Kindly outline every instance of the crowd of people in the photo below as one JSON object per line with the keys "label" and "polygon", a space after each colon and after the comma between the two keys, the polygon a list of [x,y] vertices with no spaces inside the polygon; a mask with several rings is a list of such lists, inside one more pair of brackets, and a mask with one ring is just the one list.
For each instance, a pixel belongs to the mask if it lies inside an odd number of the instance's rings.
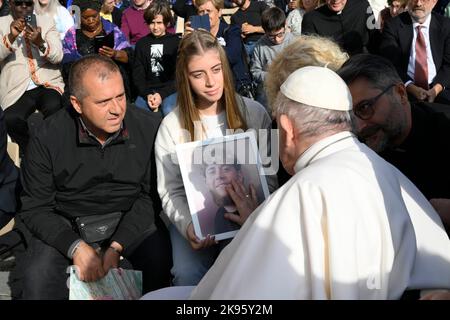
{"label": "crowd of people", "polygon": [[[74,0],[67,4],[52,0],[0,0],[0,228],[13,219],[27,249],[15,257],[22,285],[14,298],[29,299],[68,299],[67,268],[73,264],[81,281],[92,282],[104,277],[111,268],[130,267],[143,272],[143,292],[150,299],[163,290],[165,297],[204,299],[356,299],[447,298],[436,290],[450,290],[450,173],[446,151],[450,145],[450,19],[444,16],[448,1],[428,0],[379,1],[357,0],[292,1],[220,0],[142,0],[122,1]],[[204,142],[241,131],[255,132],[256,144],[272,161],[262,167],[282,163],[277,172],[265,170],[270,197],[258,207],[254,186],[245,186],[241,166],[215,162],[202,174],[218,208],[219,223],[238,231],[234,238],[218,241],[211,233],[201,239],[195,229],[177,153],[179,146],[190,141]],[[7,135],[20,146],[20,169],[13,165],[6,152]],[[209,28],[196,30],[191,17],[208,15]],[[28,118],[37,111],[43,115],[43,122],[31,131]],[[185,18],[184,33],[176,35],[174,14]],[[236,8],[229,25],[222,17],[224,7]]]}

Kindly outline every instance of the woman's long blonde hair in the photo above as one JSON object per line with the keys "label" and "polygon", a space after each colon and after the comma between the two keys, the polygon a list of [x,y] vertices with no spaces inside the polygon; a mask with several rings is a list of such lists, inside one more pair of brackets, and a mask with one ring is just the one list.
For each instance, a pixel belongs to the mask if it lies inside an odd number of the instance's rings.
{"label": "woman's long blonde hair", "polygon": [[197,55],[202,56],[207,50],[216,50],[219,54],[220,60],[222,64],[223,80],[224,85],[223,94],[219,103],[225,108],[228,129],[238,129],[247,130],[247,124],[239,109],[234,88],[232,75],[226,55],[224,50],[215,37],[206,31],[200,30],[195,30],[183,38],[179,46],[176,69],[177,103],[179,109],[181,120],[181,126],[190,132],[191,140],[198,140],[199,137],[194,136],[194,121],[200,121],[199,111],[195,103],[196,97],[190,85],[189,76],[187,68],[192,56]]}

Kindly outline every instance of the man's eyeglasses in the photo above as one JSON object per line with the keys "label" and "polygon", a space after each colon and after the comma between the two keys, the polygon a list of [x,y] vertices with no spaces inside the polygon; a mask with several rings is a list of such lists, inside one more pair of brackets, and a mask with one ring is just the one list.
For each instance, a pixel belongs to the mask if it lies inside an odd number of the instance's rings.
{"label": "man's eyeglasses", "polygon": [[285,30],[284,30],[282,31],[281,31],[275,34],[269,34],[267,35],[270,40],[275,40],[277,38],[282,38],[285,34]]}
{"label": "man's eyeglasses", "polygon": [[14,1],[14,5],[17,7],[20,7],[24,5],[28,7],[29,7],[33,6],[34,2],[32,1],[24,1],[18,0],[20,1]]}
{"label": "man's eyeglasses", "polygon": [[374,106],[378,99],[386,93],[393,87],[397,84],[391,84],[382,91],[381,93],[374,97],[370,99],[361,101],[357,105],[353,106],[353,111],[355,115],[359,118],[363,120],[366,120],[372,117],[374,113]]}

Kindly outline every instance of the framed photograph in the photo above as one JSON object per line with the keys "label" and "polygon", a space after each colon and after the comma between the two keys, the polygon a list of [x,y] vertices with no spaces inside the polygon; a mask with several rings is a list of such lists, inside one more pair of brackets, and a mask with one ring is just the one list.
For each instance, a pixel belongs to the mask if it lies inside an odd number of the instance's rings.
{"label": "framed photograph", "polygon": [[258,204],[262,203],[269,195],[267,183],[261,163],[255,136],[252,132],[246,132],[210,139],[176,145],[176,151],[195,232],[200,239],[204,239],[208,235],[214,235],[216,240],[221,240],[234,237],[240,226],[224,217],[224,213],[231,213],[238,214],[234,204],[226,189],[232,180],[239,181],[244,187],[245,191],[249,192],[250,183],[255,187]]}

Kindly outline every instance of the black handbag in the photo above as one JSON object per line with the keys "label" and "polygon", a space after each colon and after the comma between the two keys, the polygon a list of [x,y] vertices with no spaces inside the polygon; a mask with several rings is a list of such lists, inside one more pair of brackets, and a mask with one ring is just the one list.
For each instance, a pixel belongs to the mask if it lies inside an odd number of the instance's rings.
{"label": "black handbag", "polygon": [[75,221],[77,228],[82,239],[89,244],[101,242],[104,240],[109,239],[113,235],[116,230],[119,223],[122,217],[122,212],[114,212],[108,214],[85,216],[76,218]]}

